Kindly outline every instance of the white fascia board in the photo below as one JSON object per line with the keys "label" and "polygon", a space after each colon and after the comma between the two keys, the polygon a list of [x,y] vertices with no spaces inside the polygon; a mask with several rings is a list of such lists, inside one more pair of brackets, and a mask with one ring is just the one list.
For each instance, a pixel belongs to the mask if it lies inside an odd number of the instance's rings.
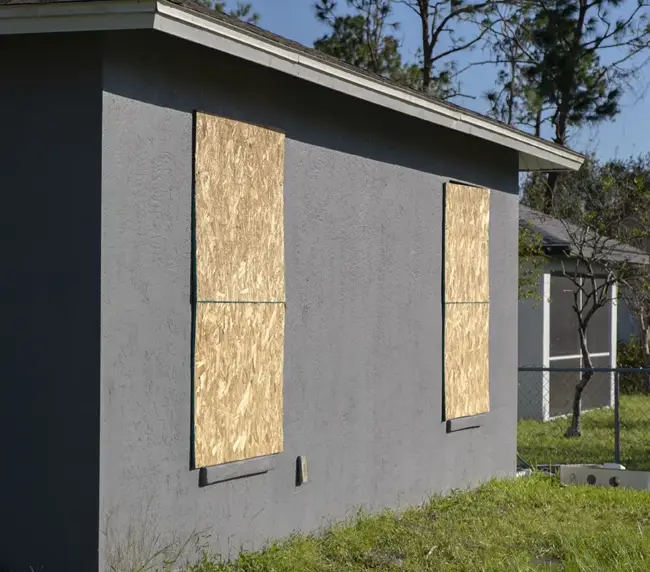
{"label": "white fascia board", "polygon": [[450,106],[429,99],[322,60],[219,21],[208,18],[181,7],[157,0],[114,0],[97,2],[73,2],[0,6],[0,34],[12,34],[152,28],[247,60],[387,108],[518,151],[520,170],[577,170],[585,159],[580,155]]}
{"label": "white fascia board", "polygon": [[49,4],[16,4],[0,6],[0,35],[9,35],[39,33],[72,32],[152,28],[157,4],[157,0],[114,0],[97,2],[68,2]]}
{"label": "white fascia board", "polygon": [[178,6],[159,1],[154,25],[155,29],[277,70],[372,103],[404,113],[435,124],[487,140],[518,151],[520,156],[519,165],[520,170],[578,170],[585,159],[580,154],[548,144],[536,138],[446,105],[384,83],[305,54],[291,48],[257,36],[223,22],[209,19]]}

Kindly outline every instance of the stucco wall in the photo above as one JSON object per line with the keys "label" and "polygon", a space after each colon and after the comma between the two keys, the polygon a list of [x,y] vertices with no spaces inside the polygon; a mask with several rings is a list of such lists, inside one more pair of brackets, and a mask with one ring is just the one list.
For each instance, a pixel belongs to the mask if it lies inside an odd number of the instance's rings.
{"label": "stucco wall", "polygon": [[50,37],[0,37],[0,189],[2,193],[0,232],[0,254],[3,269],[0,284],[1,326],[0,367],[0,569],[16,572],[93,570],[97,563],[97,544],[99,445],[100,260],[101,72],[99,51],[90,38],[78,34],[74,39],[64,35]]}
{"label": "stucco wall", "polygon": [[[299,529],[310,530],[353,513],[356,507],[400,506],[424,501],[428,493],[469,485],[490,477],[512,473],[515,464],[517,335],[517,154],[444,131],[156,33],[125,33],[105,36],[102,192],[101,515],[119,521],[154,520],[161,534],[209,529],[211,547],[227,555]],[[284,385],[285,445],[275,471],[199,489],[197,471],[190,471],[191,343],[190,271],[191,251],[192,112],[196,109],[271,126],[286,131],[285,227],[287,300]],[[482,428],[447,435],[442,421],[441,346],[442,183],[449,177],[494,188],[491,205],[491,412]],[[308,456],[310,483],[295,487],[295,459],[300,454]],[[100,539],[102,554],[111,548],[105,538]]]}
{"label": "stucco wall", "polygon": [[[125,33],[105,37],[102,218],[102,354],[101,513],[120,520],[154,519],[162,533],[209,529],[211,546],[225,554],[260,546],[267,538],[285,535],[296,529],[312,530],[353,513],[356,507],[400,506],[425,500],[428,493],[467,485],[514,471],[516,431],[517,303],[517,154],[444,131],[156,33]],[[190,298],[192,151],[192,111],[196,109],[271,126],[286,131],[285,229],[286,241],[285,444],[276,471],[199,489],[198,472],[189,470],[191,441]],[[442,184],[449,177],[494,188],[491,205],[491,412],[483,428],[447,435],[441,419],[441,248]],[[311,482],[295,487],[295,458],[307,455]]]}

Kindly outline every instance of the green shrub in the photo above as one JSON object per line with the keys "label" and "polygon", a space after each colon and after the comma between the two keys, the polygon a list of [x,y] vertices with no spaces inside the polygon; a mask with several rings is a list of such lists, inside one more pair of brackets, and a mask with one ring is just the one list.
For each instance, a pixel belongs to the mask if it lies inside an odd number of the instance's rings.
{"label": "green shrub", "polygon": [[[632,337],[628,343],[619,343],[617,351],[617,364],[619,368],[641,368],[646,366],[642,345],[635,337]],[[635,394],[644,393],[647,373],[620,373],[620,389],[621,393],[630,394]]]}

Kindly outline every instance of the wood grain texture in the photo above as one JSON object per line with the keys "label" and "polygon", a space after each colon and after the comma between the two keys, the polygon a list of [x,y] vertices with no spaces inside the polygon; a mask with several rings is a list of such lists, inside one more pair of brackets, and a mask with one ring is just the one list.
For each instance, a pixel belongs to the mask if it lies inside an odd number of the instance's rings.
{"label": "wood grain texture", "polygon": [[445,302],[489,301],[489,217],[490,193],[489,189],[448,183],[445,188]]}
{"label": "wood grain texture", "polygon": [[489,304],[446,304],[445,309],[444,357],[445,363],[445,406],[446,420],[489,412]]}
{"label": "wood grain texture", "polygon": [[283,198],[284,166],[284,134],[273,130],[212,115],[196,113],[196,154],[195,159],[196,271],[198,300],[239,301],[285,301],[284,271]]}
{"label": "wood grain texture", "polygon": [[241,304],[197,304],[195,356],[195,466],[201,467],[241,460],[281,452],[283,447],[283,369],[285,304]]}

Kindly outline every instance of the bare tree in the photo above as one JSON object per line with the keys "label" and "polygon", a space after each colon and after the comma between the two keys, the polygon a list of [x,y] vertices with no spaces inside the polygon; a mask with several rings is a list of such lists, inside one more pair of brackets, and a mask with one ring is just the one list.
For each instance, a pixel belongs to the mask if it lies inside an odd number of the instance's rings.
{"label": "bare tree", "polygon": [[[644,248],[650,236],[650,178],[637,174],[633,176],[620,172],[615,176],[617,165],[613,162],[603,165],[592,162],[579,175],[560,177],[553,203],[554,222],[570,246],[566,256],[561,261],[561,274],[573,284],[574,299],[573,308],[576,318],[579,341],[584,370],[574,392],[571,421],[566,437],[581,436],[581,404],[584,391],[593,377],[593,363],[588,344],[588,330],[595,314],[613,302],[617,285],[622,289],[645,288],[644,297],[650,299],[647,280],[649,257]],[[537,179],[531,184],[542,185],[548,182]],[[539,194],[545,195],[543,188]]]}
{"label": "bare tree", "polygon": [[[453,84],[458,72],[452,58],[459,53],[478,47],[493,24],[491,17],[499,0],[394,0],[412,10],[417,17],[420,34],[420,47],[418,51],[420,62],[420,90],[430,92],[445,98],[461,95],[458,87]],[[458,32],[464,28],[467,33],[466,37]]]}

